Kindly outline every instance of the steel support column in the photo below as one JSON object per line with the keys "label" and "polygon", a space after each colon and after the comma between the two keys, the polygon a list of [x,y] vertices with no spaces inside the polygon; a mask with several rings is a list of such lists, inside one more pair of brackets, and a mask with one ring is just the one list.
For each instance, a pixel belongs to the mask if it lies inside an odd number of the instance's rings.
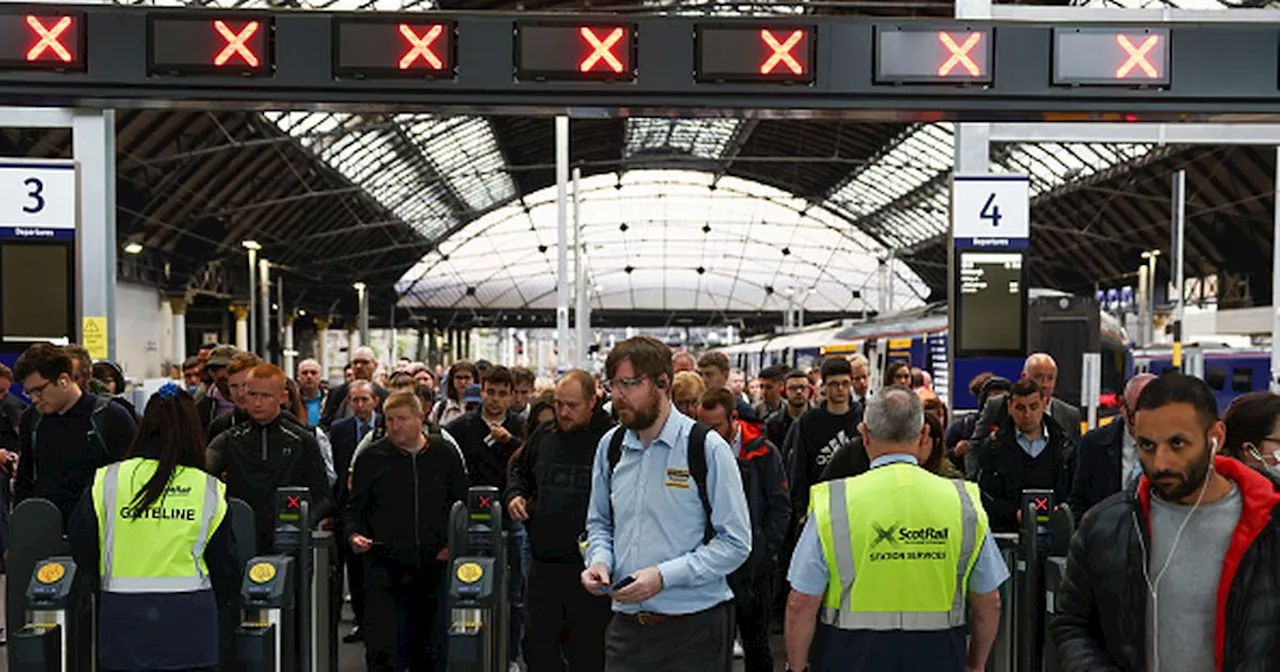
{"label": "steel support column", "polygon": [[1183,368],[1182,333],[1184,310],[1184,261],[1186,205],[1185,170],[1178,170],[1174,172],[1172,192],[1171,249],[1171,280],[1174,310],[1173,319],[1173,334],[1172,365],[1176,368]]}
{"label": "steel support column", "polygon": [[1273,268],[1272,291],[1272,309],[1273,313],[1270,368],[1271,372],[1271,380],[1270,387],[1271,391],[1280,393],[1280,334],[1280,146],[1276,146],[1277,159],[1275,180],[1277,196],[1273,198]]}
{"label": "steel support column", "polygon": [[272,362],[270,330],[271,330],[270,263],[266,258],[259,258],[258,263],[258,270],[259,274],[258,289],[259,293],[258,304],[259,313],[257,326],[258,330],[258,338],[256,351],[263,361]]}
{"label": "steel support column", "polygon": [[[116,360],[117,331],[115,317],[116,264],[117,253],[116,236],[116,146],[114,109],[100,110],[77,110],[70,114],[71,119],[73,159],[79,164],[80,214],[80,228],[78,233],[80,316],[106,317],[108,360]],[[57,113],[49,112],[48,116],[61,117]]]}
{"label": "steel support column", "polygon": [[569,281],[568,200],[569,162],[569,135],[570,125],[568,116],[557,116],[555,124],[556,137],[555,141],[556,173],[557,251],[556,312],[557,328],[558,368],[563,371],[571,362],[571,343],[569,317]]}

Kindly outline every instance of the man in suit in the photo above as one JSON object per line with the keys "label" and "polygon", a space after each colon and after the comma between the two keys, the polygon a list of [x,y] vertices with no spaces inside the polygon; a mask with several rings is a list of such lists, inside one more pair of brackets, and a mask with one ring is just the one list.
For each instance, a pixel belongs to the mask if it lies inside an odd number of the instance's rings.
{"label": "man in suit", "polygon": [[[334,466],[337,476],[334,496],[339,508],[344,509],[348,500],[350,468],[356,448],[364,437],[375,429],[377,418],[376,408],[380,400],[376,395],[373,384],[366,380],[356,379],[347,386],[346,402],[350,410],[350,416],[337,421],[330,428],[330,440],[333,447]],[[364,617],[364,593],[360,557],[354,554],[346,543],[338,543],[339,553],[347,569],[355,625],[350,633],[342,637],[345,644],[362,641],[361,625]],[[335,604],[339,610],[342,602],[336,599]],[[345,539],[347,534],[339,537]]]}
{"label": "man in suit", "polygon": [[[346,402],[350,384],[356,380],[372,381],[378,364],[376,357],[372,349],[368,347],[359,347],[354,350],[350,364],[352,379],[330,390],[325,398],[319,426],[327,431],[334,422],[349,417],[351,412],[351,407]],[[376,396],[380,398],[385,398],[387,393],[379,384],[373,382],[373,389]]]}
{"label": "man in suit", "polygon": [[[1079,408],[1053,396],[1059,369],[1054,359],[1048,353],[1033,353],[1025,359],[1021,377],[1034,380],[1039,386],[1048,401],[1047,414],[1065,430],[1072,444],[1078,443],[1080,439],[1081,419]],[[979,421],[975,425],[971,441],[975,441],[988,437],[993,430],[1001,424],[1006,413],[1008,399],[1006,394],[989,396]]]}
{"label": "man in suit", "polygon": [[1145,373],[1133,377],[1124,388],[1121,411],[1121,421],[1113,421],[1106,426],[1097,428],[1084,435],[1076,452],[1076,463],[1071,491],[1068,501],[1078,521],[1089,508],[1112,494],[1120,491],[1142,472],[1132,432],[1136,402],[1146,385],[1157,377],[1153,374]]}

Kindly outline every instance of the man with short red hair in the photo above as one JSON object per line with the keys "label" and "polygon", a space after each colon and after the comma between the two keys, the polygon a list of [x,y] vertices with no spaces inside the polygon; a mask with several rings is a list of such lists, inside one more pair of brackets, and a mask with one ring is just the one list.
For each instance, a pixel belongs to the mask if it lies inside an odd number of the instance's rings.
{"label": "man with short red hair", "polygon": [[225,477],[228,497],[242,498],[254,510],[257,527],[257,554],[270,551],[273,528],[275,492],[282,487],[306,487],[310,492],[312,521],[330,516],[333,507],[324,461],[314,434],[303,431],[282,417],[281,405],[286,393],[284,372],[272,364],[260,364],[250,371],[244,392],[244,408],[251,421],[239,424],[218,435],[208,447],[208,471]]}

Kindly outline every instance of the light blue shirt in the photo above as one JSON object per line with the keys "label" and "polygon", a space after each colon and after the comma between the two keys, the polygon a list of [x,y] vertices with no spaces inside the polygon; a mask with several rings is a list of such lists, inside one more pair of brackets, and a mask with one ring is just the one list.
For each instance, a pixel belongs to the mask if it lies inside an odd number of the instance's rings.
{"label": "light blue shirt", "polygon": [[[814,519],[809,517],[797,543],[788,574],[788,579],[793,590],[809,595],[823,595],[827,589],[829,574]],[[1008,567],[1001,557],[989,530],[981,546],[969,578],[968,589],[969,593],[982,594],[994,591],[1009,578]],[[872,469],[889,464],[898,463],[918,464],[914,456],[903,454],[887,454],[876,458],[871,464]]]}
{"label": "light blue shirt", "polygon": [[1035,459],[1047,448],[1049,436],[1047,427],[1043,427],[1041,437],[1038,439],[1032,440],[1028,438],[1021,432],[1015,430],[1016,434],[1016,441],[1026,454]]}
{"label": "light blue shirt", "polygon": [[[601,563],[610,568],[610,579],[615,583],[640,569],[656,566],[663,578],[663,588],[656,596],[637,604],[613,603],[613,610],[625,613],[687,614],[707,609],[734,597],[726,579],[750,554],[752,539],[748,509],[735,456],[719,433],[709,431],[706,438],[707,492],[711,504],[714,538],[704,546],[705,515],[694,481],[688,471],[688,439],[695,422],[672,408],[659,436],[646,449],[632,430],[618,428],[605,434],[598,446],[593,469],[593,481],[586,521],[588,538],[587,565]],[[614,431],[626,431],[621,457],[610,480],[607,452]],[[615,516],[610,518],[610,496]]]}

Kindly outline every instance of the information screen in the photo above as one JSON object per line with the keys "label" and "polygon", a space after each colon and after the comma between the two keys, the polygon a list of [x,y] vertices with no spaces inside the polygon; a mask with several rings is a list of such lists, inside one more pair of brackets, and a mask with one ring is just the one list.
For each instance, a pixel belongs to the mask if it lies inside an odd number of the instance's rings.
{"label": "information screen", "polygon": [[1023,253],[1017,252],[959,251],[957,265],[956,312],[955,319],[958,325],[958,337],[955,345],[957,356],[1022,356],[1025,342],[1026,291],[1023,269]]}
{"label": "information screen", "polygon": [[812,26],[791,26],[733,24],[729,25],[700,25],[695,28],[697,47],[696,80],[702,82],[750,82],[811,83],[816,79],[813,70],[816,29]]}
{"label": "information screen", "polygon": [[1079,28],[1054,28],[1053,73],[1053,85],[1167,86],[1172,82],[1169,71],[1170,31],[1165,29],[1079,27]]}
{"label": "information screen", "polygon": [[263,15],[228,15],[222,16],[209,15],[191,16],[164,16],[152,17],[149,22],[149,74],[170,75],[194,74],[207,75],[269,75],[273,68],[271,45],[272,24],[270,17]]}
{"label": "information screen", "polygon": [[564,81],[585,80],[632,81],[635,77],[635,25],[626,23],[607,24],[561,23],[556,24],[524,22],[517,25],[516,73],[520,80],[560,80]]}
{"label": "information screen", "polygon": [[375,19],[353,18],[335,19],[335,75],[363,78],[451,78],[455,75],[454,60],[454,23],[450,21],[423,21],[421,16],[412,20],[380,17]]}
{"label": "information screen", "polygon": [[[3,338],[6,342],[52,340],[75,338],[68,332],[71,310],[69,256],[69,246],[62,244],[7,244],[0,247],[0,282],[4,283],[0,296],[0,317],[3,321]],[[34,278],[40,278],[40,282],[30,282]]]}
{"label": "information screen", "polygon": [[85,33],[83,29],[83,15],[75,12],[44,11],[39,13],[0,13],[0,68],[11,70],[33,69],[72,72],[82,72],[86,69],[84,57]]}
{"label": "information screen", "polygon": [[942,30],[927,28],[876,27],[876,57],[875,82],[881,83],[989,83],[993,81],[991,70],[992,32],[989,28],[969,30]]}

